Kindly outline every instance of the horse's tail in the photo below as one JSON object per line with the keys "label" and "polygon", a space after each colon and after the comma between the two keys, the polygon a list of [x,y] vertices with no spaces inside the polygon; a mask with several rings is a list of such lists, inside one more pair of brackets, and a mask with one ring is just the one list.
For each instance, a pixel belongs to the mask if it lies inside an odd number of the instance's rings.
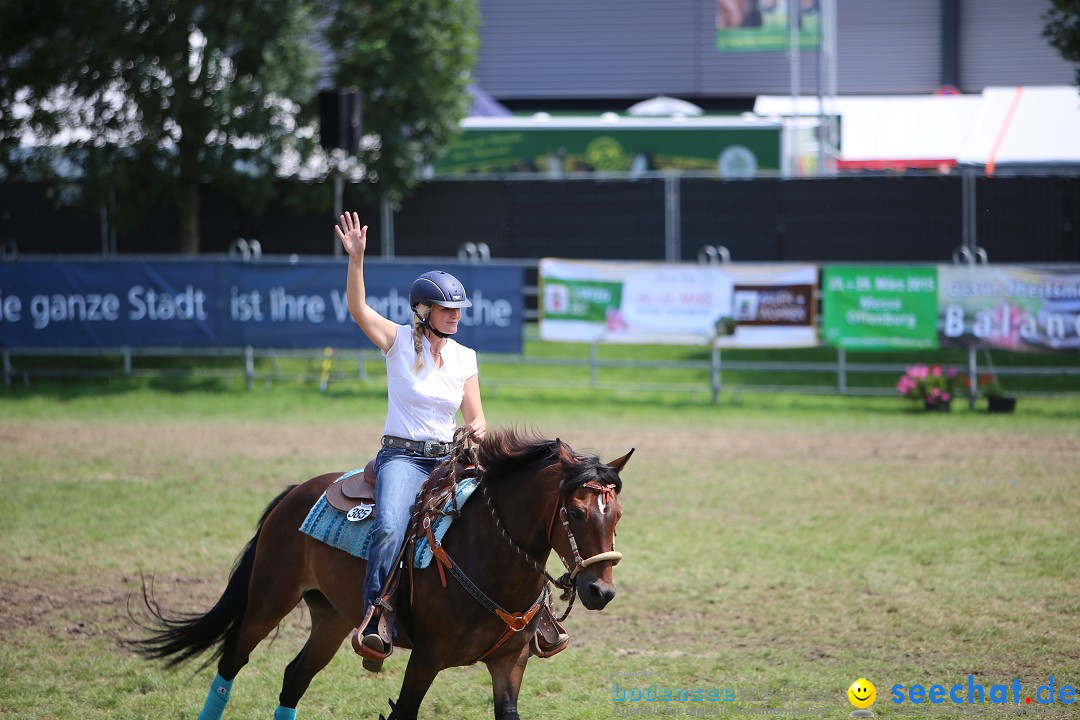
{"label": "horse's tail", "polygon": [[167,667],[176,666],[208,651],[213,651],[202,666],[208,665],[222,656],[225,646],[233,642],[247,606],[248,591],[258,540],[264,524],[270,513],[295,486],[289,486],[268,505],[259,521],[255,534],[235,562],[225,591],[214,606],[204,614],[168,616],[162,612],[153,596],[152,583],[149,592],[144,579],[142,586],[144,604],[156,621],[152,636],[131,643],[139,654],[148,659],[163,659]]}

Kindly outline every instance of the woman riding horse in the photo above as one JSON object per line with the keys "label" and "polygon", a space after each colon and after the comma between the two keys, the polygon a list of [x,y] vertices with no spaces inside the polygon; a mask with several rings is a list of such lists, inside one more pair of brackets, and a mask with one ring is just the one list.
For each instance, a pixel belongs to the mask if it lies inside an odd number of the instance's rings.
{"label": "woman riding horse", "polygon": [[377,602],[396,562],[412,514],[414,498],[433,469],[451,453],[456,414],[460,407],[469,435],[479,442],[486,434],[486,422],[481,402],[476,353],[453,340],[464,308],[472,306],[464,287],[453,275],[440,271],[427,272],[415,280],[409,292],[413,324],[398,326],[366,304],[363,261],[366,248],[366,225],[361,226],[356,212],[341,215],[335,230],[349,258],[347,281],[347,300],[351,316],[386,358],[389,402],[381,448],[375,458],[377,512],[364,583],[363,597],[370,619],[365,628],[358,628],[360,653],[371,662],[364,665],[374,670],[389,653],[392,639],[379,636]]}
{"label": "woman riding horse", "polygon": [[[608,463],[575,452],[562,441],[525,437],[512,431],[494,430],[478,447],[475,497],[460,507],[460,515],[434,552],[438,566],[405,573],[390,600],[398,612],[398,645],[412,649],[390,720],[414,720],[435,677],[445,668],[483,663],[491,674],[494,720],[519,720],[517,701],[526,664],[531,655],[545,656],[537,631],[552,585],[562,590],[568,614],[577,595],[587,610],[602,610],[617,594],[612,571],[623,555],[614,548],[616,526],[622,513],[618,495],[623,485],[620,474],[633,451]],[[302,600],[310,611],[310,632],[305,645],[285,669],[274,720],[297,720],[296,708],[312,680],[337,654],[345,637],[364,620],[360,579],[363,560],[298,530],[312,508],[342,472],[326,473],[286,490],[268,505],[250,542],[235,563],[224,593],[208,612],[169,617],[162,613],[144,587],[144,599],[158,626],[151,636],[134,644],[145,657],[164,659],[170,667],[208,652],[218,668],[199,720],[221,720],[237,676],[254,650]],[[558,579],[546,573],[548,556],[553,550],[568,570]]]}
{"label": "woman riding horse", "polygon": [[[444,668],[483,662],[491,673],[496,720],[518,720],[517,699],[526,663],[532,653],[544,658],[566,645],[566,634],[540,631],[552,584],[563,590],[568,614],[576,594],[587,609],[602,610],[616,594],[611,569],[623,556],[614,549],[615,527],[621,514],[619,474],[633,451],[609,463],[578,454],[561,441],[522,437],[513,432],[487,432],[479,392],[475,353],[451,340],[469,300],[458,279],[443,272],[428,272],[416,279],[409,294],[415,318],[411,329],[383,318],[365,303],[363,263],[367,229],[354,214],[342,216],[336,231],[350,257],[347,290],[349,308],[359,325],[387,358],[389,408],[377,468],[375,525],[362,590],[356,586],[363,561],[298,531],[309,511],[341,473],[327,473],[284,491],[266,509],[255,534],[237,562],[222,596],[209,612],[176,618],[163,616],[149,596],[144,598],[161,628],[137,645],[145,656],[179,663],[209,651],[219,667],[199,719],[221,720],[235,678],[253,650],[303,599],[313,618],[307,643],[286,669],[274,720],[296,720],[296,706],[314,676],[330,662],[351,630],[368,669],[374,669],[390,651],[397,625],[380,636],[373,607],[386,586],[410,521],[414,500],[432,469],[451,452],[456,410],[460,409],[471,437],[482,441],[478,449],[477,500],[465,504],[445,542],[432,549],[438,567],[409,574],[388,601],[398,604],[399,644],[412,650],[392,718],[413,720],[433,679]],[[554,549],[568,570],[557,580],[546,572],[547,557]],[[456,581],[447,585],[444,568]]]}

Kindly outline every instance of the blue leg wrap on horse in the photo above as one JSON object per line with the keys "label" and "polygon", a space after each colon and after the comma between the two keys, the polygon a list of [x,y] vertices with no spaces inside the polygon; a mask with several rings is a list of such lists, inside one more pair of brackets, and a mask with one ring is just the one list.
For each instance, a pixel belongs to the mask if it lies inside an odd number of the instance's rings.
{"label": "blue leg wrap on horse", "polygon": [[296,720],[297,712],[295,708],[287,708],[279,705],[275,711],[273,720]]}
{"label": "blue leg wrap on horse", "polygon": [[198,720],[221,720],[222,715],[230,696],[232,684],[232,680],[226,681],[220,674],[216,675],[201,712],[198,717]]}

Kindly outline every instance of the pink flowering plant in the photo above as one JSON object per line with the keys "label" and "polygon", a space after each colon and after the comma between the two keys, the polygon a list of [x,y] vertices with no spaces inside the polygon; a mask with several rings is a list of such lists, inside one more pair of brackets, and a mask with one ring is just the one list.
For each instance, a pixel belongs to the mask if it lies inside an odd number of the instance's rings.
{"label": "pink flowering plant", "polygon": [[952,399],[963,387],[963,377],[953,366],[945,369],[939,364],[929,366],[922,364],[916,364],[908,367],[896,384],[896,389],[902,396],[923,402],[926,407],[935,407],[948,405]]}

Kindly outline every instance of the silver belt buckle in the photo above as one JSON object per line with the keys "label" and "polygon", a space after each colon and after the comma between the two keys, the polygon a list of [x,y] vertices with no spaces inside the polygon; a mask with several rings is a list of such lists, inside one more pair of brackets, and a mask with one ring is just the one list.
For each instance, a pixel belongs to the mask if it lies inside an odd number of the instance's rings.
{"label": "silver belt buckle", "polygon": [[448,443],[437,441],[425,441],[423,451],[426,456],[433,457],[437,457],[449,452],[450,444]]}

